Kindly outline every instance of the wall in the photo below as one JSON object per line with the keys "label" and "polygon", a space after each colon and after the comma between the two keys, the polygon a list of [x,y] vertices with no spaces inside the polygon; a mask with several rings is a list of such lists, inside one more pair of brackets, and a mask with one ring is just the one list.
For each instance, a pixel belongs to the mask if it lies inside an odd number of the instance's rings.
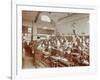
{"label": "wall", "polygon": [[[75,28],[77,32],[77,33],[81,35],[81,33],[84,33],[82,32],[86,33],[87,36],[89,33],[89,27],[88,18],[83,18],[85,19],[81,19],[77,21],[74,22],[76,23]],[[72,23],[73,25],[74,21],[70,21],[72,22],[62,23],[57,25],[57,29],[60,33],[64,33],[66,35],[70,33],[71,35],[73,33],[72,29],[73,31]]]}

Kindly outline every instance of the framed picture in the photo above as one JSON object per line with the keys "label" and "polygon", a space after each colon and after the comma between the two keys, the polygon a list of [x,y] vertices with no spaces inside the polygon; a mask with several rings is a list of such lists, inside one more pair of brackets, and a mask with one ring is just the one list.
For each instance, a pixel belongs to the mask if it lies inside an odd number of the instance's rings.
{"label": "framed picture", "polygon": [[[34,79],[51,78],[58,77],[64,77],[67,79],[74,80],[74,76],[84,76],[83,80],[84,79],[90,79],[85,75],[91,75],[95,74],[97,69],[96,62],[96,58],[97,54],[96,49],[96,11],[95,7],[89,6],[68,5],[58,4],[54,5],[52,4],[46,5],[48,4],[26,3],[14,3],[16,2],[12,3],[13,8],[12,9],[12,79],[19,79],[19,78],[23,80]],[[76,80],[80,79],[82,78],[76,78],[78,79]]]}

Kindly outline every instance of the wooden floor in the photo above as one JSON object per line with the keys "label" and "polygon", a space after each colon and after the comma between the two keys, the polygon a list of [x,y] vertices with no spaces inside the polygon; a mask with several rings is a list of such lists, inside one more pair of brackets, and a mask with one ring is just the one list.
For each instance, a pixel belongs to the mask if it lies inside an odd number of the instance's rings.
{"label": "wooden floor", "polygon": [[47,66],[45,64],[41,62],[37,62],[38,65],[34,65],[33,61],[33,57],[25,56],[24,55],[23,64],[23,69],[27,69],[38,68],[45,68]]}
{"label": "wooden floor", "polygon": [[33,61],[33,57],[25,56],[23,60],[23,68],[34,68]]}

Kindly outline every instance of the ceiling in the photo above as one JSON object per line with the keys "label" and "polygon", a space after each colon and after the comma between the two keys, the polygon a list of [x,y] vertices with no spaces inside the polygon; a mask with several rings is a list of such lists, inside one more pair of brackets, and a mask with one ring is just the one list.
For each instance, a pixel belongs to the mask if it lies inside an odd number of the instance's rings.
{"label": "ceiling", "polygon": [[38,13],[39,12],[27,11],[22,11],[22,20],[25,21],[34,21],[35,20]]}
{"label": "ceiling", "polygon": [[[63,17],[68,16],[72,13],[57,13],[57,12],[22,11],[22,20],[24,24],[24,22],[27,23],[33,21],[34,22],[36,19],[39,21],[40,20],[40,17],[41,15],[46,15],[50,17],[50,19],[52,19],[54,22],[57,22],[57,20],[62,19]],[[38,18],[38,19],[37,19]]]}
{"label": "ceiling", "polygon": [[[22,11],[22,21],[24,26],[29,26],[30,24],[30,22],[34,21],[32,22],[37,23],[41,21],[40,18],[42,15],[47,15],[50,19],[56,23],[64,22],[65,20],[65,22],[69,21],[82,17],[86,17],[87,15],[88,14],[76,13],[68,13],[54,12],[46,12],[32,11]],[[43,22],[42,21],[42,23],[43,23]]]}

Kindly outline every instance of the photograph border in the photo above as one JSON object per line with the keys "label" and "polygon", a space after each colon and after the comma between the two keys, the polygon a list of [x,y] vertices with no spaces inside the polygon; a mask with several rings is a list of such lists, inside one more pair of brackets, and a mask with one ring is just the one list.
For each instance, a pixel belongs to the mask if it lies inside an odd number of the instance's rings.
{"label": "photograph border", "polygon": [[[17,26],[18,26],[18,22],[17,21],[18,21],[18,17],[17,16],[19,15],[17,13],[19,13],[17,12],[18,11],[18,8],[19,6],[32,6],[32,7],[48,7],[48,8],[68,8],[68,9],[82,9],[82,10],[93,10],[93,13],[95,11],[95,7],[91,7],[91,6],[88,7],[88,5],[86,9],[86,5],[85,8],[83,6],[82,7],[73,7],[74,5],[72,7],[70,6],[68,7],[68,6],[46,6],[44,5],[44,6],[42,5],[33,4],[33,5],[27,5],[25,4],[25,5],[22,4],[17,4],[15,5],[15,4],[12,4],[13,7],[16,7],[14,8],[15,10],[12,9],[12,14],[13,16],[12,16],[12,33],[11,33],[12,34],[12,53],[11,53],[11,75],[12,75],[12,79],[14,79],[15,77],[18,76],[18,54],[17,53],[18,53],[18,43],[17,42],[18,42],[18,33],[17,33],[18,31],[17,30],[18,30],[18,27]],[[15,36],[17,38],[13,39],[13,36],[16,34],[16,36]],[[16,27],[13,28],[13,26],[16,24]],[[13,54],[16,51],[16,54]],[[16,19],[14,15],[16,15]],[[14,22],[14,21],[16,21],[16,22]],[[13,46],[15,47],[13,48]],[[15,50],[14,48],[16,48]],[[92,73],[94,73],[94,71]],[[16,41],[13,41],[16,40]],[[15,33],[15,32],[17,32]],[[16,42],[14,43],[14,42]],[[15,43],[17,43],[15,44]],[[91,71],[89,73],[91,72]],[[62,5],[62,4],[61,4]],[[83,7],[83,8],[82,7]],[[15,13],[16,13],[16,14]],[[15,19],[15,20],[14,19]],[[13,21],[14,20],[14,21]],[[14,22],[14,23],[13,23]],[[15,23],[15,24],[14,23]],[[16,30],[16,31],[15,31]],[[15,31],[15,32],[14,32]],[[13,34],[14,33],[14,34]],[[95,33],[94,33],[95,34]],[[16,46],[15,46],[16,45]],[[16,60],[15,60],[16,59]],[[13,64],[14,63],[14,64]]]}

